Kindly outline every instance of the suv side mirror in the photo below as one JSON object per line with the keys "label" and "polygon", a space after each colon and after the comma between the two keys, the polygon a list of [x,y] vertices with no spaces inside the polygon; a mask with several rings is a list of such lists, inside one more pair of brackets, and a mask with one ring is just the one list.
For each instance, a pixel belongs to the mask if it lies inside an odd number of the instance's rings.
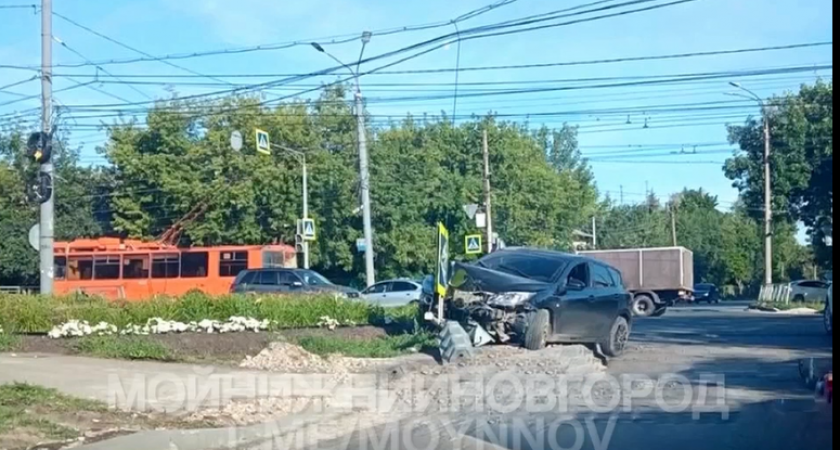
{"label": "suv side mirror", "polygon": [[566,288],[571,291],[581,291],[585,289],[586,287],[585,283],[579,280],[575,279],[570,279],[567,284]]}
{"label": "suv side mirror", "polygon": [[303,283],[299,281],[295,281],[291,283],[291,286],[297,288],[303,287]]}

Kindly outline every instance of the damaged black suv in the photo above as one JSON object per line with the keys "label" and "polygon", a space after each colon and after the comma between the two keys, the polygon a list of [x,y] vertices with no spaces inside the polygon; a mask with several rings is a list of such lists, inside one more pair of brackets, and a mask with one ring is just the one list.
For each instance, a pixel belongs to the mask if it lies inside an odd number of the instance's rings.
{"label": "damaged black suv", "polygon": [[477,329],[499,342],[517,342],[529,349],[536,350],[544,348],[548,343],[570,343],[597,344],[605,355],[614,357],[622,354],[630,337],[632,315],[629,307],[631,296],[624,287],[621,273],[613,267],[589,258],[559,252],[526,248],[507,248],[490,254],[472,264],[458,263],[454,264],[446,307],[449,318],[467,324],[468,328]]}

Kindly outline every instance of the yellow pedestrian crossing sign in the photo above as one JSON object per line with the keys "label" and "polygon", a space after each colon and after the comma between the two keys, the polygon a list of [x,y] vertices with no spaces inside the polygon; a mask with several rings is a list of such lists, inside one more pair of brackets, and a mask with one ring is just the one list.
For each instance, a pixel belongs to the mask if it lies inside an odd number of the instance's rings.
{"label": "yellow pedestrian crossing sign", "polygon": [[482,254],[482,239],[481,235],[467,235],[465,238],[465,253],[469,255],[478,254]]}
{"label": "yellow pedestrian crossing sign", "polygon": [[255,130],[256,138],[256,152],[267,155],[271,155],[270,138],[268,132],[258,129]]}
{"label": "yellow pedestrian crossing sign", "polygon": [[449,233],[445,226],[441,223],[438,224],[438,254],[435,281],[435,292],[442,298],[446,295],[448,282],[449,282]]}

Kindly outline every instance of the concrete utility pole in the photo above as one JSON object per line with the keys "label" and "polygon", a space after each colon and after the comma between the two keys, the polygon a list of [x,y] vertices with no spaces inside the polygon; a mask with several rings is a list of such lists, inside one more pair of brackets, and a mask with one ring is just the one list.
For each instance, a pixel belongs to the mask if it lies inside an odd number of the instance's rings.
{"label": "concrete utility pole", "polygon": [[677,234],[676,223],[676,208],[673,204],[671,207],[671,224],[672,238],[672,242],[674,247],[678,246]]}
{"label": "concrete utility pole", "polygon": [[491,200],[491,193],[489,153],[488,136],[487,131],[484,129],[483,136],[483,176],[485,201],[486,229],[487,253],[492,253],[493,249],[493,236],[492,223]]}
{"label": "concrete utility pole", "polygon": [[[365,260],[366,282],[368,286],[375,284],[375,272],[370,192],[369,159],[366,140],[364,109],[363,100],[359,77],[359,64],[358,62],[355,70],[324,49],[320,44],[312,43],[312,47],[329,57],[350,71],[355,81],[355,113],[357,121],[357,131],[359,151],[359,160],[360,184],[363,219],[363,232],[365,244]],[[361,62],[365,49],[372,36],[371,32],[364,32],[362,36],[362,48],[358,61]]]}
{"label": "concrete utility pole", "polygon": [[[305,154],[301,153],[302,171],[302,211],[304,220],[309,218],[308,197],[308,174]],[[310,269],[310,256],[309,241],[305,240],[303,241],[304,259],[304,269]]]}
{"label": "concrete utility pole", "polygon": [[[40,166],[40,184],[44,189],[40,190],[47,195],[47,199],[41,199],[39,230],[40,234],[39,247],[40,293],[47,295],[52,294],[54,277],[54,200],[53,163],[49,160]],[[41,11],[41,22],[42,30],[41,34],[42,58],[41,78],[42,94],[42,131],[47,137],[48,141],[52,141],[52,13],[52,0],[42,0]],[[51,142],[47,142],[42,145],[51,145]]]}
{"label": "concrete utility pole", "polygon": [[730,82],[730,85],[749,94],[746,96],[739,94],[734,95],[747,98],[755,101],[760,105],[763,117],[764,151],[763,159],[764,171],[764,185],[765,247],[765,285],[773,285],[773,266],[772,239],[773,235],[772,226],[772,192],[770,159],[771,153],[771,137],[769,111],[763,99],[752,91],[735,82]]}
{"label": "concrete utility pole", "polygon": [[597,217],[593,216],[592,221],[592,237],[593,249],[597,249],[598,242],[597,239],[597,233],[596,218]]}

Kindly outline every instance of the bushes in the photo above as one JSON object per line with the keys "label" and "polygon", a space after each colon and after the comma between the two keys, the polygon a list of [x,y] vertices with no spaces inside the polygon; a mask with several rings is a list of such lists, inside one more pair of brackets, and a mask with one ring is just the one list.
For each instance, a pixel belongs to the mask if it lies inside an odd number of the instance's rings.
{"label": "bushes", "polygon": [[413,320],[415,313],[414,308],[401,308],[388,310],[361,302],[335,298],[330,295],[270,296],[232,295],[212,297],[196,292],[177,298],[157,298],[139,302],[114,302],[99,298],[80,296],[53,297],[0,294],[0,327],[8,333],[46,333],[54,326],[73,320],[85,320],[92,324],[106,322],[122,328],[130,324],[144,324],[152,318],[189,322],[207,319],[223,321],[233,316],[239,316],[272,321],[277,329],[316,327],[323,316],[328,316],[342,323],[353,323],[359,325],[380,325],[391,321],[402,322]]}

